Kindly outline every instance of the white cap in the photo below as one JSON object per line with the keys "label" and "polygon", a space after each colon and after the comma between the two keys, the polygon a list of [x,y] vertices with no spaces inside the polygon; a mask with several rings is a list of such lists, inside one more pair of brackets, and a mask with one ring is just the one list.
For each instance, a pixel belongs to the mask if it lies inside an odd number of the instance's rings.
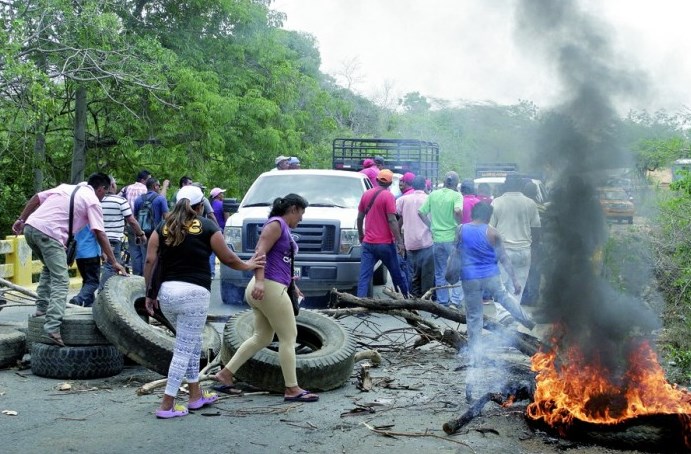
{"label": "white cap", "polygon": [[198,187],[193,185],[183,186],[183,187],[178,190],[176,197],[176,201],[179,201],[184,198],[189,200],[191,205],[195,205],[201,202],[203,198],[203,194],[202,190]]}
{"label": "white cap", "polygon": [[280,155],[282,156],[278,156],[275,160],[275,164],[277,165],[282,161],[288,160],[291,158],[286,156]]}

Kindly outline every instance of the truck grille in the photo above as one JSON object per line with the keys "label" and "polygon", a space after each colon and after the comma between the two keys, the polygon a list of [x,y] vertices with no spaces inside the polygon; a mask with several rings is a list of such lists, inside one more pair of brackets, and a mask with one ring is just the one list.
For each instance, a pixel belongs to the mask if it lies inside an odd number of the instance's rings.
{"label": "truck grille", "polygon": [[[292,230],[293,237],[296,238],[300,253],[318,253],[331,254],[336,253],[337,244],[336,235],[338,230],[336,224],[310,223],[301,222],[298,227]],[[243,234],[244,250],[248,252],[254,251],[258,241],[263,226],[263,222],[250,222],[246,224],[245,235]]]}

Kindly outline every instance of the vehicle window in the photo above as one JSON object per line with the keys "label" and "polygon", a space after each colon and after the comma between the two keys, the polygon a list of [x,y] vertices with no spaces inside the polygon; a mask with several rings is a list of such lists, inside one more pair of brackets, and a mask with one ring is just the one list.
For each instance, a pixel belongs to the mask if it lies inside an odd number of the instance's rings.
{"label": "vehicle window", "polygon": [[306,199],[311,205],[332,206],[351,208],[356,208],[365,189],[363,179],[359,179],[329,175],[311,175],[300,178],[284,175],[268,175],[256,181],[243,199],[243,206],[258,204],[272,204],[275,198],[292,193],[297,193]]}
{"label": "vehicle window", "polygon": [[605,191],[601,194],[603,199],[612,200],[629,200],[629,198],[628,194],[622,191]]}

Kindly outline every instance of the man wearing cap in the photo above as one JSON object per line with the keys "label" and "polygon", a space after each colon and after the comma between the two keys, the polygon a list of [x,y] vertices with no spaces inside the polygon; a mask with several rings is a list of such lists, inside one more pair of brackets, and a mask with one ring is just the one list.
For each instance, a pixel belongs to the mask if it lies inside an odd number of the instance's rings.
{"label": "man wearing cap", "polygon": [[414,173],[410,172],[406,172],[399,181],[399,188],[401,193],[399,196],[399,198],[404,195],[415,192],[412,184],[415,177],[416,177]]}
{"label": "man wearing cap", "polygon": [[407,296],[409,292],[408,284],[402,274],[400,269],[399,254],[404,254],[404,246],[397,219],[395,199],[392,193],[388,190],[393,180],[393,173],[387,169],[379,171],[377,178],[378,187],[369,189],[363,194],[358,207],[357,228],[362,249],[361,264],[357,293],[357,297],[366,297],[373,276],[375,263],[380,259],[387,268],[395,285],[403,295]]}
{"label": "man wearing cap", "polygon": [[[461,195],[457,190],[459,179],[457,172],[450,171],[446,174],[443,188],[431,192],[428,197],[418,211],[419,216],[422,220],[431,230],[433,241],[433,249],[435,272],[435,283],[437,287],[450,285],[445,279],[446,267],[448,258],[455,248],[454,240],[455,240],[457,226],[461,223],[462,217],[463,200]],[[448,288],[436,289],[436,298],[438,303],[447,306],[451,303],[460,308],[463,293],[460,285],[452,288],[450,298]]]}
{"label": "man wearing cap", "polygon": [[[227,190],[216,187],[210,191],[211,204],[215,218],[222,233],[223,233],[226,221],[229,216],[229,213],[224,212],[223,205],[224,194]],[[213,280],[215,276],[216,255],[212,252],[210,258],[211,276]]]}
{"label": "man wearing cap", "polygon": [[288,168],[292,170],[293,169],[300,169],[300,160],[296,157],[290,157],[288,161]]}
{"label": "man wearing cap", "polygon": [[397,199],[396,204],[396,210],[399,217],[399,223],[401,227],[411,276],[410,282],[412,295],[420,297],[433,287],[435,282],[434,271],[433,244],[432,236],[429,227],[418,217],[418,210],[424,203],[428,196],[425,190],[425,177],[417,176],[411,181],[412,192],[408,192]]}
{"label": "man wearing cap", "polygon": [[379,170],[375,164],[374,159],[368,158],[363,161],[363,168],[358,172],[365,174],[369,178],[374,188],[378,187],[378,184],[376,178],[378,174]]}
{"label": "man wearing cap", "polygon": [[275,166],[276,166],[274,170],[286,170],[290,168],[288,160],[289,162],[290,157],[281,155],[275,158]]}

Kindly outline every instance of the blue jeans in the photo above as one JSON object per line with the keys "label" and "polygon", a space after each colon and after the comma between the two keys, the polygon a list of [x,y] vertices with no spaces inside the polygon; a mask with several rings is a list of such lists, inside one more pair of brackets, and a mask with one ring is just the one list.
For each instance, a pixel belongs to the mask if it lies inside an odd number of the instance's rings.
{"label": "blue jeans", "polygon": [[465,295],[466,321],[471,362],[480,359],[481,347],[480,343],[482,335],[483,323],[483,293],[486,291],[492,296],[494,300],[510,313],[516,320],[526,325],[531,325],[531,318],[521,307],[517,299],[505,289],[504,285],[499,274],[488,278],[467,280],[462,281],[462,285]]}
{"label": "blue jeans", "polygon": [[432,246],[417,250],[407,250],[408,263],[411,270],[411,292],[414,296],[419,297],[423,296],[430,288],[434,287],[435,278],[433,249]]}
{"label": "blue jeans", "polygon": [[130,259],[132,270],[133,275],[143,276],[144,263],[146,256],[146,252],[147,244],[137,244],[136,235],[128,233],[127,235],[128,241],[128,246],[130,255]]}
{"label": "blue jeans", "polygon": [[216,255],[212,252],[209,258],[209,263],[211,275],[212,280],[213,279],[215,278],[216,262]]}
{"label": "blue jeans", "polygon": [[[445,279],[446,267],[448,258],[455,248],[454,242],[433,242],[434,267],[435,287],[450,285]],[[460,285],[451,289],[451,296],[449,301],[449,289],[437,289],[436,293],[437,303],[444,305],[448,305],[450,301],[452,304],[459,305],[463,299],[463,290]]]}
{"label": "blue jeans", "polygon": [[93,305],[96,291],[99,287],[100,280],[101,260],[99,255],[98,257],[80,258],[76,259],[77,267],[82,278],[82,286],[79,293],[71,299],[73,303],[86,307],[90,307]]}
{"label": "blue jeans", "polygon": [[[103,265],[98,289],[99,291],[103,289],[107,280],[111,277],[116,274],[115,270],[111,264],[106,261]],[[110,240],[110,244],[114,254],[117,260],[120,261],[120,257],[122,245],[121,241],[114,240]]]}
{"label": "blue jeans", "polygon": [[398,254],[394,243],[380,244],[366,243],[362,243],[361,265],[357,291],[357,297],[366,297],[368,292],[369,285],[372,279],[375,265],[377,260],[381,260],[389,271],[394,285],[399,288],[402,295],[408,295],[409,291],[409,287],[402,274]]}

